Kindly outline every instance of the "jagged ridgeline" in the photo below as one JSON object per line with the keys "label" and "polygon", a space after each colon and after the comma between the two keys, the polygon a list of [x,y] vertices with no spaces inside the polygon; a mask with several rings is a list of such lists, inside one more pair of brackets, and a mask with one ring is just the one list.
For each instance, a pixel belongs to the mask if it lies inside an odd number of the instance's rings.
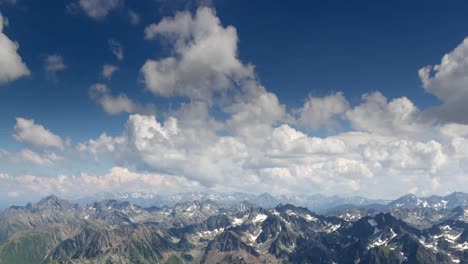
{"label": "jagged ridgeline", "polygon": [[248,202],[227,205],[209,200],[197,201],[182,201],[174,205],[157,207],[141,207],[126,201],[108,200],[82,205],[50,196],[34,204],[29,204],[23,207],[15,206],[3,211],[0,216],[0,263],[30,264],[41,263],[287,263],[468,263],[467,194],[456,193],[451,196],[422,198],[406,196],[387,204],[373,205],[343,205],[330,211],[327,215],[319,215],[304,207],[297,207],[289,204],[261,207]]}

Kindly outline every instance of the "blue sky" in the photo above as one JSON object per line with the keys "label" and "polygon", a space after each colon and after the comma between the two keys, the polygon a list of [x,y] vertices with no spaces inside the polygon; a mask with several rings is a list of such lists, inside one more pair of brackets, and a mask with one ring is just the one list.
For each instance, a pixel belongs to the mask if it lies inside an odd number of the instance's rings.
{"label": "blue sky", "polygon": [[[299,192],[317,192],[331,194],[379,196],[387,183],[395,181],[395,186],[381,195],[390,198],[410,191],[423,195],[464,190],[466,170],[463,164],[467,156],[462,150],[466,135],[464,100],[468,98],[467,66],[468,2],[457,1],[449,5],[440,1],[395,1],[380,3],[373,1],[222,1],[86,0],[60,1],[2,0],[0,12],[4,20],[2,34],[11,43],[18,42],[17,51],[0,46],[3,50],[21,58],[20,62],[0,58],[0,70],[6,72],[14,63],[27,68],[12,73],[14,78],[4,79],[0,73],[0,172],[12,198],[51,193],[61,194],[71,192],[63,181],[81,185],[88,192],[131,190],[172,192],[205,189],[254,192],[269,189],[276,193]],[[113,53],[110,42],[120,46],[122,55]],[[103,77],[104,64],[117,70]],[[438,65],[426,74],[422,70],[426,65]],[[83,175],[93,176],[94,185],[85,181]],[[115,176],[127,179],[113,185]],[[25,182],[26,176],[36,177],[33,182]],[[363,187],[369,184],[376,187],[372,190]],[[441,61],[445,54],[451,59]],[[225,182],[233,183],[226,189]]]}

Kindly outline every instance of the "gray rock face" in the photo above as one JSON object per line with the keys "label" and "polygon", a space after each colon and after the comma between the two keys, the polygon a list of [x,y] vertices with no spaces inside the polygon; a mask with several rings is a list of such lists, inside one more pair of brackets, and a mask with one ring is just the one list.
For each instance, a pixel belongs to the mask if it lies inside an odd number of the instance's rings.
{"label": "gray rock face", "polygon": [[[352,208],[360,213],[359,217],[351,219],[317,214],[304,207],[298,207],[290,204],[278,205],[272,208],[263,208],[248,202],[243,202],[230,206],[222,205],[212,201],[186,201],[170,206],[145,208],[126,201],[108,200],[81,205],[51,196],[23,207],[11,207],[0,214],[0,263],[197,263],[392,263],[468,263],[468,228],[466,221],[467,211],[463,204],[464,195],[456,194],[449,197],[431,197],[421,203],[421,198],[407,196],[389,204],[384,212],[372,211],[368,208]],[[427,224],[426,228],[416,227],[413,222],[404,220],[419,219]],[[446,200],[446,208],[436,208],[438,203]],[[435,217],[445,211],[442,217]]]}

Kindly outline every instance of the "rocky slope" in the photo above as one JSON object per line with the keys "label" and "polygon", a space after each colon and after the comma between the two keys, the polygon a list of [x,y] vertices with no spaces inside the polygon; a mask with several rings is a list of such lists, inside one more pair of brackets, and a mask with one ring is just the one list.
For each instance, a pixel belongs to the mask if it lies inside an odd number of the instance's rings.
{"label": "rocky slope", "polygon": [[[187,201],[171,206],[144,208],[131,203],[112,200],[91,203],[82,206],[51,196],[33,204],[22,207],[11,207],[0,214],[0,263],[289,263],[468,263],[468,228],[462,216],[465,212],[461,205],[453,203],[455,207],[449,211],[452,216],[438,219],[438,223],[428,228],[418,228],[395,217],[390,213],[374,213],[350,220],[334,216],[325,216],[314,213],[305,208],[288,204],[266,209],[246,202],[227,207],[211,201]],[[404,208],[411,211],[416,208]]]}

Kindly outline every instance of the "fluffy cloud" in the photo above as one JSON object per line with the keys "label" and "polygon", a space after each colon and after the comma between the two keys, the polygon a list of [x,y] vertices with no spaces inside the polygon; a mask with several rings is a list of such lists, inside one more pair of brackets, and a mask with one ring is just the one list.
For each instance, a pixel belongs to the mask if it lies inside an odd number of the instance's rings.
{"label": "fluffy cloud", "polygon": [[21,77],[30,75],[30,71],[20,56],[17,52],[19,45],[17,42],[14,42],[7,37],[3,32],[8,23],[4,23],[7,21],[0,12],[0,84],[8,82],[13,81]]}
{"label": "fluffy cloud", "polygon": [[18,117],[16,120],[16,124],[14,130],[13,137],[17,140],[24,143],[31,145],[38,148],[55,148],[63,150],[64,148],[64,143],[62,139],[41,125],[35,123],[35,121],[31,119],[26,119]]}
{"label": "fluffy cloud", "polygon": [[121,61],[124,58],[123,47],[120,42],[119,42],[115,40],[111,39],[108,41],[110,49],[112,53],[117,59]]}
{"label": "fluffy cloud", "polygon": [[440,129],[441,133],[449,139],[447,141],[448,147],[455,159],[460,161],[464,163],[464,162],[468,161],[468,125],[458,124],[450,123],[452,124],[447,124],[443,125]]}
{"label": "fluffy cloud", "polygon": [[310,154],[324,154],[329,155],[346,153],[347,147],[341,139],[337,138],[326,138],[310,137],[291,127],[283,124],[273,130],[270,143],[271,144],[270,155],[281,156],[286,156],[301,157]]}
{"label": "fluffy cloud", "polygon": [[366,160],[374,164],[375,167],[391,170],[417,173],[422,173],[426,175],[433,174],[439,171],[447,162],[447,156],[444,152],[441,144],[433,140],[426,142],[412,141],[395,139],[392,139],[381,142],[383,141],[374,140],[364,147],[363,156]]}
{"label": "fluffy cloud", "polygon": [[414,135],[420,132],[424,129],[424,124],[420,121],[419,110],[408,98],[404,97],[394,99],[390,101],[379,92],[373,92],[375,93],[365,94],[362,97],[363,102],[346,112],[346,116],[353,128],[359,131],[363,131],[375,133],[383,135],[400,135],[405,137]]}
{"label": "fluffy cloud", "polygon": [[269,92],[256,82],[252,66],[243,64],[237,57],[237,32],[233,26],[223,27],[211,8],[199,8],[193,16],[188,12],[177,13],[174,17],[164,18],[161,22],[148,26],[144,32],[147,39],[160,38],[173,45],[173,52],[176,56],[155,60],[148,60],[141,69],[142,75],[147,89],[158,95],[165,96],[172,96],[176,95],[189,97],[193,101],[202,101],[211,104],[214,95],[216,96],[217,102],[230,117],[225,127],[236,134],[252,139],[261,138],[272,130],[272,125],[286,117],[286,108],[279,101],[276,95]]}
{"label": "fluffy cloud", "polygon": [[28,149],[24,149],[17,153],[16,157],[13,157],[14,160],[16,158],[20,160],[18,161],[23,161],[32,163],[38,165],[46,166],[50,166],[57,162],[58,161],[62,160],[63,158],[59,156],[52,152],[40,153],[38,153],[32,150]]}
{"label": "fluffy cloud", "polygon": [[196,99],[209,101],[213,93],[224,92],[235,84],[239,84],[243,81],[253,77],[253,67],[242,64],[237,57],[237,33],[235,28],[231,26],[223,27],[211,8],[199,8],[193,17],[189,12],[178,13],[175,17],[167,18],[156,24],[152,24],[145,29],[145,38],[150,39],[161,38],[173,45],[173,57],[169,57],[158,60],[147,60],[141,69],[143,80],[147,89],[157,95],[166,96],[178,95]]}
{"label": "fluffy cloud", "polygon": [[[464,189],[468,172],[468,125],[453,123],[431,123],[409,98],[403,97],[389,99],[379,92],[364,94],[360,102],[351,106],[341,92],[321,97],[309,96],[300,109],[288,109],[275,94],[264,88],[256,78],[252,66],[242,63],[237,56],[237,34],[234,27],[222,25],[212,9],[200,8],[194,15],[184,12],[147,27],[145,33],[147,39],[160,39],[172,45],[171,57],[147,61],[140,70],[146,89],[159,96],[182,96],[190,99],[158,115],[143,113],[141,107],[123,94],[115,96],[105,84],[95,84],[90,89],[91,98],[110,114],[131,113],[118,136],[102,133],[99,137],[79,143],[76,147],[81,159],[105,160],[115,166],[106,175],[81,174],[73,176],[60,176],[49,178],[29,175],[14,177],[0,173],[1,186],[17,186],[18,192],[25,191],[72,193],[77,189],[95,192],[119,190],[169,192],[208,188],[223,191],[290,193],[360,194],[373,197],[390,198],[410,192],[424,195]],[[50,143],[51,132],[31,120],[19,119],[14,138],[37,147],[60,147],[64,143]],[[36,164],[50,165],[61,159],[47,149],[42,151],[25,149],[19,153],[0,152],[1,157],[17,155]],[[443,75],[420,72],[430,92],[436,93],[435,85]],[[311,134],[314,130],[333,129],[340,125],[339,131],[350,130],[330,136],[319,136]],[[463,61],[458,61],[448,68],[459,68]],[[447,66],[438,66],[430,71],[440,71]],[[38,135],[50,133],[38,139]]]}
{"label": "fluffy cloud", "polygon": [[226,125],[233,133],[246,139],[254,141],[258,139],[262,140],[266,136],[271,133],[274,124],[286,118],[286,106],[281,104],[275,94],[267,91],[265,88],[252,83],[253,84],[245,86],[242,96],[236,99],[233,104],[226,107],[225,111],[232,116],[227,120]]}
{"label": "fluffy cloud", "polygon": [[60,71],[64,71],[67,68],[64,62],[64,60],[62,56],[55,54],[51,54],[53,55],[47,55],[44,59],[44,68],[47,73],[53,75]]}
{"label": "fluffy cloud", "polygon": [[63,160],[63,157],[58,155],[55,153],[48,150],[36,151],[28,148],[24,148],[17,152],[10,152],[0,149],[0,162],[3,161],[10,164],[15,163],[22,165],[30,166],[31,164],[41,166],[51,166],[56,165],[59,161]]}
{"label": "fluffy cloud", "polygon": [[119,67],[112,65],[107,64],[103,66],[102,73],[101,73],[104,78],[107,79],[111,79],[112,75],[117,71],[119,70]]}
{"label": "fluffy cloud", "polygon": [[138,104],[133,101],[124,94],[120,94],[116,96],[113,96],[108,88],[105,84],[98,83],[91,86],[89,90],[90,95],[93,100],[103,108],[106,113],[113,115],[117,115],[124,112],[128,113],[143,112],[152,112],[152,107],[150,106],[145,108]]}
{"label": "fluffy cloud", "polygon": [[468,110],[466,102],[468,101],[468,38],[465,38],[462,43],[457,46],[454,50],[444,55],[440,63],[434,66],[430,65],[419,70],[419,76],[425,90],[434,95],[442,101],[442,105],[428,114],[434,113],[445,122],[451,121],[467,123],[468,119],[464,113]]}
{"label": "fluffy cloud", "polygon": [[[153,115],[136,114],[129,117],[121,134],[114,137],[104,133],[98,138],[79,144],[78,149],[84,159],[88,155],[96,159],[104,154],[119,166],[131,166],[139,169],[180,177],[200,184],[201,188],[211,188],[222,191],[266,191],[279,193],[296,192],[318,192],[330,194],[361,194],[377,197],[392,197],[411,191],[423,194],[453,190],[465,182],[467,153],[462,146],[468,146],[468,128],[459,124],[438,125],[429,122],[411,100],[405,97],[390,99],[378,92],[363,95],[360,103],[351,106],[341,92],[322,97],[309,97],[300,109],[289,110],[276,95],[263,87],[255,77],[252,66],[243,64],[237,57],[237,33],[232,26],[223,27],[212,9],[200,8],[194,15],[184,12],[147,27],[145,33],[147,39],[161,39],[173,46],[172,57],[147,61],[141,70],[146,89],[160,96],[184,96],[190,99],[188,103],[182,103],[180,107],[167,112],[161,120]],[[339,125],[350,130],[333,136],[316,137],[299,130],[305,128],[309,131],[334,128]],[[223,118],[213,116],[212,110],[223,112]]]}
{"label": "fluffy cloud", "polygon": [[73,10],[80,9],[86,13],[90,17],[97,20],[100,20],[104,18],[113,10],[119,7],[123,2],[123,0],[79,0],[79,1],[71,4],[66,8]]}
{"label": "fluffy cloud", "polygon": [[92,154],[95,159],[97,160],[99,154],[104,152],[109,153],[114,153],[115,149],[115,146],[122,144],[124,139],[122,138],[114,138],[109,136],[105,133],[103,133],[95,140],[92,139],[85,143],[79,143],[77,146],[77,150],[81,152],[86,152]]}
{"label": "fluffy cloud", "polygon": [[298,119],[298,123],[302,126],[314,130],[321,128],[327,127],[329,128],[339,126],[335,118],[340,116],[349,108],[349,104],[342,92],[337,92],[337,93],[322,97],[310,96],[307,100],[304,105],[301,109],[296,110],[299,116]]}
{"label": "fluffy cloud", "polygon": [[238,155],[243,155],[241,150],[244,146],[231,138],[219,138],[202,130],[188,128],[182,131],[178,119],[170,117],[163,123],[158,122],[153,115],[140,115],[136,114],[129,117],[122,135],[114,138],[102,135],[99,139],[80,144],[77,148],[82,151],[87,151],[93,154],[98,153],[109,153],[118,163],[137,162],[139,167],[177,175],[182,175],[193,180],[202,181],[208,185],[219,180],[220,173],[227,173],[224,166],[216,166],[222,164],[232,164]]}
{"label": "fluffy cloud", "polygon": [[440,130],[441,130],[442,134],[452,137],[467,137],[468,135],[468,125],[453,123],[449,123],[451,124],[446,124],[442,126]]}
{"label": "fluffy cloud", "polygon": [[[184,114],[179,113],[179,119],[171,117],[163,123],[158,122],[154,116],[134,115],[129,117],[121,136],[113,137],[103,134],[98,139],[79,144],[78,149],[84,154],[89,152],[92,156],[109,155],[118,165],[130,164],[142,169],[184,177],[189,180],[199,182],[201,187],[227,191],[241,190],[257,192],[268,191],[284,193],[292,190],[300,192],[325,192],[329,194],[346,193],[353,194],[357,193],[388,197],[406,193],[417,186],[419,194],[426,194],[436,191],[443,191],[462,183],[464,172],[462,164],[451,144],[453,137],[440,134],[440,141],[433,140],[401,139],[395,136],[361,132],[349,132],[328,137],[311,137],[285,124],[273,128],[254,141],[242,136],[222,136],[216,133],[217,126],[201,129],[194,129],[195,123],[186,121]],[[435,184],[440,178],[452,182],[442,186]],[[383,187],[391,184],[394,188]]]}

